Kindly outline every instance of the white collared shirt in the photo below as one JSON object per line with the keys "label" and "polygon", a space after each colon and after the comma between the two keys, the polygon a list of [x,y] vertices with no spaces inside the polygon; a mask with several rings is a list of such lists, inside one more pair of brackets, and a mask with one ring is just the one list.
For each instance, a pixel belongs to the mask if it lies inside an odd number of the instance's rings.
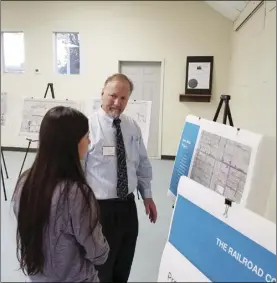
{"label": "white collared shirt", "polygon": [[[117,182],[117,159],[116,152],[112,155],[107,155],[103,154],[103,148],[116,149],[115,129],[112,124],[114,118],[106,114],[106,112],[101,108],[90,117],[89,125],[90,127],[90,136],[91,142],[85,163],[85,172],[88,184],[90,185],[94,192],[97,199],[104,199],[117,198],[117,192],[116,188]],[[122,123],[120,124],[124,142],[126,154],[126,158],[128,177],[128,183],[129,193],[133,192],[138,189],[143,198],[151,198],[152,196],[151,190],[152,170],[151,164],[147,156],[147,152],[143,140],[140,128],[133,119],[121,113],[120,118]]]}

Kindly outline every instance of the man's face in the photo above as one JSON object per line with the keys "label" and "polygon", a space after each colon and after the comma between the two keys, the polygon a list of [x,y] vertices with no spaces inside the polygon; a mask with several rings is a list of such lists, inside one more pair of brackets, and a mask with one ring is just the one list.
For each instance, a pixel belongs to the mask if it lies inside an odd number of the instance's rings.
{"label": "man's face", "polygon": [[115,118],[120,116],[120,114],[124,111],[129,99],[130,93],[130,87],[128,81],[123,81],[115,80],[107,83],[107,84],[104,88],[102,94],[102,107],[105,112],[109,115]]}

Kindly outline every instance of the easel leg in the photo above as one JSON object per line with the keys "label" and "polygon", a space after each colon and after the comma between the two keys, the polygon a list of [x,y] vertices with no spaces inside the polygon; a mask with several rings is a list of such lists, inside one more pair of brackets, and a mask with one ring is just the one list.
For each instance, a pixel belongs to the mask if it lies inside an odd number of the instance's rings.
{"label": "easel leg", "polygon": [[232,118],[230,108],[228,103],[228,110],[227,114],[229,121],[230,126],[234,126]]}
{"label": "easel leg", "polygon": [[1,175],[2,183],[4,194],[5,201],[7,201],[7,198],[6,191],[4,178],[2,169],[2,165],[1,168]]}
{"label": "easel leg", "polygon": [[44,96],[44,98],[46,98],[48,90],[50,86],[49,82],[47,85],[47,86]]}
{"label": "easel leg", "polygon": [[221,99],[215,114],[213,121],[217,121],[218,116],[220,112],[220,110],[222,106],[223,102],[223,100]]}
{"label": "easel leg", "polygon": [[223,117],[223,124],[225,124],[226,126],[227,121],[228,107],[228,103],[229,102],[225,101],[225,105]]}
{"label": "easel leg", "polygon": [[27,155],[29,151],[30,146],[32,141],[30,139],[29,142],[25,155],[21,168],[19,174],[18,178],[19,178],[22,172],[25,162]]}
{"label": "easel leg", "polygon": [[9,178],[7,169],[4,156],[2,149],[1,151],[1,155],[3,162],[4,167],[7,179],[8,178]]}

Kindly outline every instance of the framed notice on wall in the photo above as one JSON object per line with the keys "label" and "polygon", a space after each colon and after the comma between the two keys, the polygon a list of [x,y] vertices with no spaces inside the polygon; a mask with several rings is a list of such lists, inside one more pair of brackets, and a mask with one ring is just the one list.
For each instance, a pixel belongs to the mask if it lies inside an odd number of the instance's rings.
{"label": "framed notice on wall", "polygon": [[186,64],[186,79],[185,94],[211,95],[212,89],[212,85],[213,63],[213,56],[188,56]]}

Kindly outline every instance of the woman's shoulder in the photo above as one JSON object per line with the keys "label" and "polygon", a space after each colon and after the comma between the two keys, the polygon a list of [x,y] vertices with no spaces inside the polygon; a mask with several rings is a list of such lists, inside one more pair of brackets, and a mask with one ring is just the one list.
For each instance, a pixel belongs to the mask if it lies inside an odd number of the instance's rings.
{"label": "woman's shoulder", "polygon": [[85,184],[73,181],[61,181],[56,187],[53,197],[55,198],[53,199],[59,199],[62,197],[66,197],[66,198],[73,206],[77,205],[81,202],[84,202],[89,195],[89,190],[92,190]]}

